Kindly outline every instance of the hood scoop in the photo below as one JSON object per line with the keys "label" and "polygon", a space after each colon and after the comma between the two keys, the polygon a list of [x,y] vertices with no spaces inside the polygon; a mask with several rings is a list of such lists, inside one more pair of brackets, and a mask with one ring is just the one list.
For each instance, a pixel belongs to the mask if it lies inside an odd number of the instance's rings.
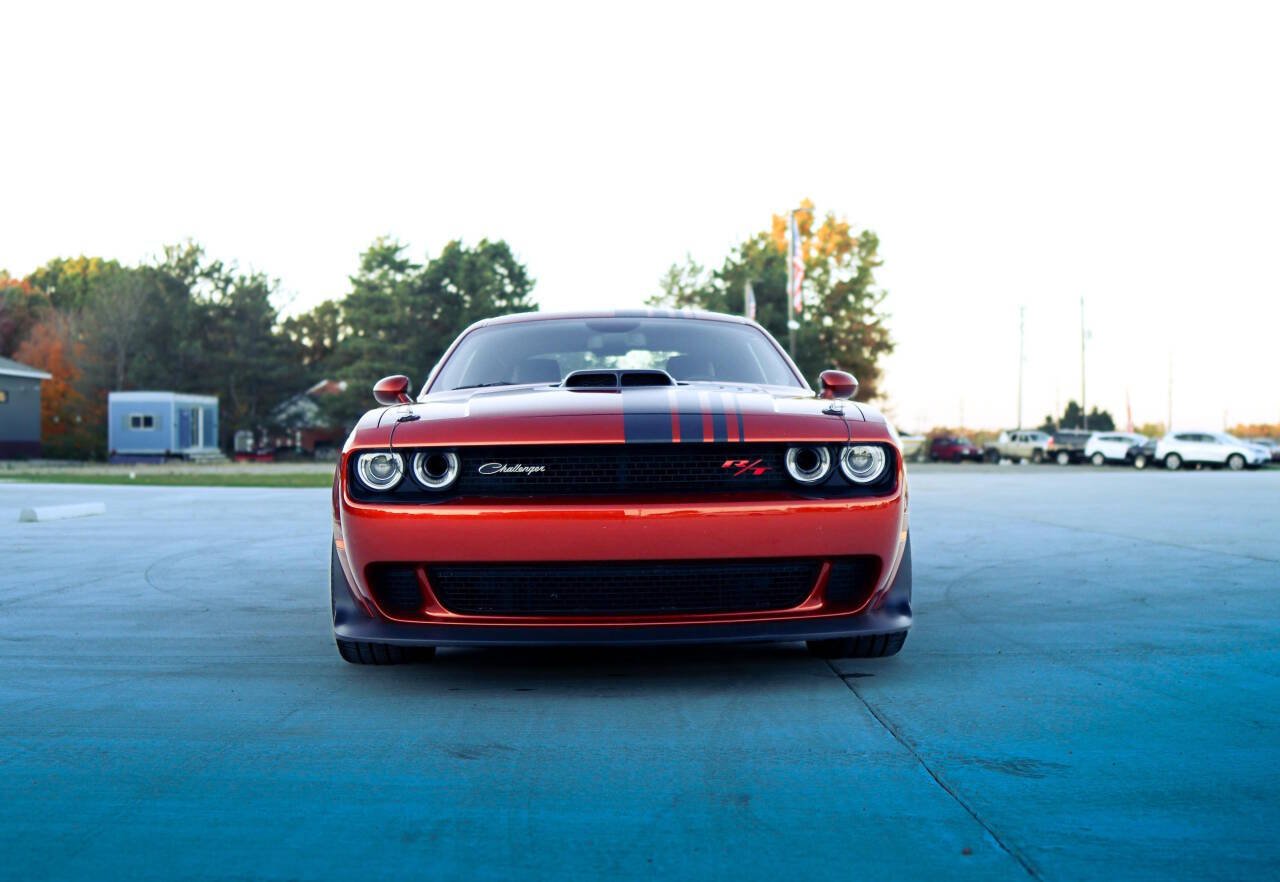
{"label": "hood scoop", "polygon": [[626,388],[647,387],[667,387],[677,385],[676,381],[664,370],[581,370],[570,373],[563,381],[562,387],[569,390],[607,392],[616,392]]}

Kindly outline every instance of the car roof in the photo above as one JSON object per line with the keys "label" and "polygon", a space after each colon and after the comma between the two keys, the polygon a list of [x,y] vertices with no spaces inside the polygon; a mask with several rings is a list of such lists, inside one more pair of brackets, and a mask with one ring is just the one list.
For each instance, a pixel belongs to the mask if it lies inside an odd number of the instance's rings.
{"label": "car roof", "polygon": [[691,309],[637,308],[624,309],[547,312],[530,312],[509,314],[481,320],[473,324],[472,328],[496,325],[560,319],[650,318],[711,320],[738,324],[755,325],[754,321],[741,316]]}

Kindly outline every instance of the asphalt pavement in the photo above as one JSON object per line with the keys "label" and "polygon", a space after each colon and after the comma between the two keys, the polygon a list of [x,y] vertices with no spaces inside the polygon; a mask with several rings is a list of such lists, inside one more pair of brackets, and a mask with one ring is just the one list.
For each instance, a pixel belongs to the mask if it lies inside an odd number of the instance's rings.
{"label": "asphalt pavement", "polygon": [[[1263,879],[1280,872],[1280,469],[1246,473],[957,466],[915,469],[911,492],[917,621],[903,653],[889,660],[821,662],[796,645],[604,651],[444,650],[427,666],[354,668],[340,661],[327,630],[328,491],[0,484],[0,878],[5,879],[911,879]],[[20,507],[75,501],[105,501],[105,516],[50,523],[17,523]]]}

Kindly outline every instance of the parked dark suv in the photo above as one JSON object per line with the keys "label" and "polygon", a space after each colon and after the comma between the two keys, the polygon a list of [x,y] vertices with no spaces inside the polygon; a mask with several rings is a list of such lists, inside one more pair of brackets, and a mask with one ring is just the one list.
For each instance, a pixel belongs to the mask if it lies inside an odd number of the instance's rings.
{"label": "parked dark suv", "polygon": [[1085,458],[1085,448],[1093,433],[1089,431],[1075,430],[1060,430],[1052,434],[1045,451],[1046,458],[1060,465],[1065,465],[1083,462]]}
{"label": "parked dark suv", "polygon": [[966,460],[981,461],[982,453],[967,437],[951,435],[940,435],[931,440],[929,452],[929,459],[934,462],[945,461],[958,463]]}

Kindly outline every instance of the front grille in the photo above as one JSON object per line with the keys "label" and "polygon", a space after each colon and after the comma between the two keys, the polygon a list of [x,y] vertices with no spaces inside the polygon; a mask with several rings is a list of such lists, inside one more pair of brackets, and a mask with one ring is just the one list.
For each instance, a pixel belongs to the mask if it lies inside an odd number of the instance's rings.
{"label": "front grille", "polygon": [[552,615],[581,616],[748,612],[789,609],[802,603],[812,590],[821,562],[807,559],[768,559],[739,561],[628,562],[433,565],[428,568],[428,579],[439,602],[455,613],[482,615]]}
{"label": "front grille", "polygon": [[[459,448],[460,474],[456,487],[457,494],[483,496],[633,492],[778,490],[792,485],[786,475],[783,461],[784,447],[777,445],[707,443],[683,445],[586,445]],[[542,470],[498,471],[498,466],[524,466]],[[726,467],[727,462],[745,465]]]}
{"label": "front grille", "polygon": [[381,564],[371,567],[368,574],[370,587],[379,606],[385,611],[392,614],[403,615],[415,614],[421,611],[423,601],[417,575],[417,567],[409,564]]}

